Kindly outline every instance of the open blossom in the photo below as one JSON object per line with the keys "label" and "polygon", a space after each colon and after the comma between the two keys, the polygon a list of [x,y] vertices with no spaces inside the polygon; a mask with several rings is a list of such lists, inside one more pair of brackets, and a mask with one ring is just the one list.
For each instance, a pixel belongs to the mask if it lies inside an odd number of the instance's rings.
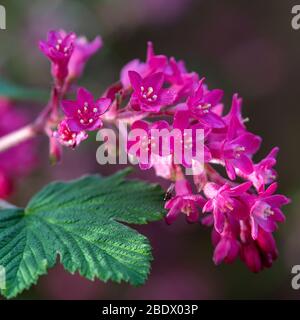
{"label": "open blossom", "polygon": [[63,100],[62,103],[63,112],[65,113],[66,117],[66,122],[71,131],[76,132],[87,131],[91,131],[96,130],[102,127],[103,123],[102,122],[101,117],[108,109],[111,103],[111,100],[107,98],[100,98],[95,101],[91,93],[83,88],[79,88],[77,92],[77,97],[75,101],[67,100]]}
{"label": "open blossom", "polygon": [[[151,168],[154,164],[159,165],[156,161],[160,161],[162,165],[164,160],[166,161],[165,165],[168,165],[167,159],[162,159],[162,156],[168,157],[170,155],[166,154],[162,154],[162,145],[155,145],[155,138],[152,130],[156,130],[160,131],[164,129],[169,130],[169,124],[165,121],[158,121],[153,123],[149,123],[142,120],[138,120],[133,123],[131,127],[132,133],[136,132],[136,136],[132,137],[132,139],[129,135],[127,146],[128,153],[138,159],[140,168],[144,170]],[[135,145],[137,148],[136,150]]]}
{"label": "open blossom", "polygon": [[249,175],[253,172],[254,168],[253,169],[252,155],[256,153],[260,146],[261,142],[261,138],[249,132],[245,131],[237,136],[235,129],[235,122],[232,120],[228,126],[226,138],[220,141],[210,141],[209,147],[212,153],[213,158],[218,159],[224,164],[229,178],[233,181],[236,177],[236,173],[239,171],[245,175]]}
{"label": "open blossom", "polygon": [[74,52],[73,52],[68,65],[68,73],[69,73],[68,77],[71,79],[80,77],[84,69],[86,63],[90,58],[93,55],[101,48],[103,44],[100,36],[97,36],[93,41],[89,42],[88,41],[85,37],[78,37],[74,42]]}
{"label": "open blossom", "polygon": [[205,202],[204,198],[198,194],[193,194],[191,186],[186,179],[180,179],[175,182],[175,186],[176,196],[166,202],[165,207],[168,211],[166,218],[166,223],[171,224],[178,217],[181,212],[185,214],[188,222],[194,222],[198,221],[199,217],[199,208],[202,208]]}
{"label": "open blossom", "polygon": [[216,113],[212,111],[212,108],[218,104],[221,100],[223,96],[223,90],[215,89],[210,91],[204,87],[204,79],[202,79],[195,90],[192,94],[187,100],[187,105],[188,109],[192,116],[198,120],[204,125],[215,128],[221,128],[225,126],[224,122],[221,117],[216,114]]}
{"label": "open blossom", "polygon": [[226,222],[227,215],[240,219],[247,217],[247,206],[239,197],[247,191],[251,187],[252,183],[250,182],[246,182],[235,187],[231,187],[227,184],[221,186],[211,182],[205,185],[204,190],[205,195],[209,199],[206,203],[203,209],[203,212],[213,212],[214,221],[214,225],[217,232],[222,233],[224,228],[225,220]]}
{"label": "open blossom", "polygon": [[152,74],[144,78],[141,77],[141,75],[134,71],[129,71],[129,75],[130,81],[134,91],[131,97],[130,104],[134,110],[142,110],[148,112],[158,112],[162,106],[166,106],[172,104],[175,98],[175,93],[171,90],[163,88],[164,78],[164,73],[160,72]]}
{"label": "open blossom", "polygon": [[258,163],[254,165],[254,169],[252,173],[246,177],[252,182],[256,189],[260,192],[264,190],[265,186],[271,183],[276,179],[277,175],[276,171],[272,168],[275,166],[276,162],[276,157],[279,150],[279,149],[280,148],[276,147],[271,150],[271,151],[265,158]]}
{"label": "open blossom", "polygon": [[87,139],[88,137],[87,133],[85,131],[81,131],[77,132],[71,131],[66,120],[63,120],[58,126],[58,130],[53,133],[53,137],[57,139],[61,144],[65,146],[74,148],[78,146],[81,142]]}
{"label": "open blossom", "polygon": [[256,239],[258,235],[258,225],[267,232],[274,232],[277,228],[277,222],[284,222],[285,218],[281,210],[282,206],[287,204],[291,201],[286,197],[279,194],[273,195],[276,190],[278,184],[274,183],[269,186],[267,190],[259,193],[257,197],[250,198],[250,202],[252,202],[250,213],[251,225],[252,235],[253,239]]}
{"label": "open blossom", "polygon": [[49,31],[47,41],[40,41],[39,45],[42,52],[49,58],[52,63],[52,73],[53,77],[61,81],[67,77],[68,73],[68,64],[74,50],[74,42],[77,36],[73,33],[67,33],[62,30],[58,31]]}
{"label": "open blossom", "polygon": [[[174,113],[173,129],[179,130],[181,134],[182,145],[181,152],[182,163],[186,168],[190,168],[192,166],[193,160],[202,160],[197,158],[203,156],[204,162],[209,162],[211,159],[211,153],[209,149],[205,144],[205,141],[211,131],[208,127],[204,126],[200,123],[191,124],[189,113],[186,111],[185,106],[181,104],[182,105],[177,105],[175,115]],[[203,149],[203,154],[197,154],[198,149]]]}

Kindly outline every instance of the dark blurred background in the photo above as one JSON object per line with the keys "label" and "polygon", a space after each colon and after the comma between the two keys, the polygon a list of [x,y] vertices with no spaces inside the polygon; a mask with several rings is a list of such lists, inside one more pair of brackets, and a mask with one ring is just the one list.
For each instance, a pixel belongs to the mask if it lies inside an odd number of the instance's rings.
{"label": "dark blurred background", "polygon": [[[211,258],[213,250],[210,239],[210,231],[198,225],[188,225],[181,219],[170,227],[161,221],[138,229],[152,241],[154,258],[150,278],[143,287],[134,288],[129,285],[86,281],[77,275],[68,275],[60,265],[40,279],[37,285],[19,297],[29,299],[221,299],[244,298],[249,299],[300,298],[300,292],[291,288],[291,267],[300,263],[300,190],[299,150],[300,46],[300,32],[291,28],[291,9],[298,1],[276,0],[253,1],[223,0],[101,0],[79,1],[46,0],[32,1],[1,0],[7,11],[7,30],[0,33],[0,77],[22,85],[47,89],[51,86],[49,63],[38,50],[37,41],[46,37],[49,29],[63,28],[84,35],[91,39],[99,34],[103,37],[105,45],[103,50],[91,59],[80,82],[95,94],[100,94],[104,88],[112,82],[118,80],[120,68],[128,61],[137,57],[144,60],[147,40],[153,40],[157,52],[185,60],[188,68],[206,77],[210,87],[224,88],[227,108],[233,93],[238,92],[244,99],[243,114],[251,119],[248,125],[249,129],[263,137],[263,144],[256,160],[266,155],[275,144],[280,147],[277,169],[279,173],[280,192],[285,193],[293,199],[293,203],[285,210],[287,220],[276,234],[280,256],[272,268],[259,274],[252,274],[239,261],[232,265],[214,266]],[[100,167],[96,162],[95,155],[98,145],[93,137],[75,152],[69,150],[65,152],[62,164],[52,168],[48,163],[46,139],[41,137],[40,164],[33,174],[20,182],[12,201],[21,206],[45,184],[55,179],[71,179],[90,172],[99,172],[106,175],[114,171],[115,167]],[[30,113],[33,119],[42,106],[25,103],[19,106]],[[145,179],[154,180],[153,172],[138,174]]]}

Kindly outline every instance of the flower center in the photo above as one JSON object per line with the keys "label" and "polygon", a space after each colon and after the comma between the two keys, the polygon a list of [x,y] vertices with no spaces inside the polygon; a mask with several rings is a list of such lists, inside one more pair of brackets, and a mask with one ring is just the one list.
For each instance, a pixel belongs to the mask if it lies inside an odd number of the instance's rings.
{"label": "flower center", "polygon": [[152,102],[156,101],[158,97],[155,93],[153,87],[150,87],[146,88],[142,86],[141,85],[141,89],[140,87],[142,97],[148,101],[148,102]]}
{"label": "flower center", "polygon": [[[93,123],[94,121],[94,117],[91,116],[90,107],[88,103],[89,102],[85,102],[82,108],[79,108],[77,109],[79,121],[82,125],[89,125]],[[98,109],[97,108],[93,108],[93,113],[97,113],[98,111]]]}
{"label": "flower center", "polygon": [[206,104],[202,104],[198,105],[198,108],[204,113],[209,113],[211,106],[211,104],[209,103],[204,103]]}
{"label": "flower center", "polygon": [[234,148],[234,152],[235,158],[239,158],[244,151],[245,153],[245,147],[241,146],[238,146]]}

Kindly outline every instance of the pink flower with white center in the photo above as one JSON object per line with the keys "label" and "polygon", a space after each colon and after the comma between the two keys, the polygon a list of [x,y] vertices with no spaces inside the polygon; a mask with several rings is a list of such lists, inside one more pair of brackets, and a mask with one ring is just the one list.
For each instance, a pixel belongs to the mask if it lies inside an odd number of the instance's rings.
{"label": "pink flower with white center", "polygon": [[39,46],[41,51],[49,58],[52,63],[52,73],[53,77],[61,81],[62,81],[67,77],[68,73],[68,64],[73,53],[74,49],[74,42],[77,36],[73,33],[68,33],[68,35],[65,31],[62,30],[58,31],[49,31],[47,41],[40,41]]}
{"label": "pink flower with white center", "polygon": [[209,199],[206,203],[203,208],[203,212],[213,212],[214,222],[214,227],[218,233],[222,233],[225,225],[226,219],[229,215],[237,219],[243,219],[249,216],[249,211],[247,205],[241,200],[240,196],[244,194],[251,187],[252,183],[248,182],[243,183],[235,187],[231,187],[227,184],[220,186],[215,183],[209,182],[204,187],[204,192],[205,196]]}
{"label": "pink flower with white center", "polygon": [[258,225],[267,232],[274,232],[277,228],[277,222],[283,222],[285,219],[285,217],[281,210],[280,211],[281,206],[288,204],[290,201],[287,197],[279,194],[273,195],[277,188],[277,184],[273,183],[268,187],[266,191],[261,192],[258,196],[254,196],[249,199],[249,201],[251,204],[250,214],[251,230],[252,238],[257,240],[258,232]]}
{"label": "pink flower with white center", "polygon": [[181,212],[185,214],[188,222],[197,222],[199,218],[199,212],[198,208],[202,208],[205,203],[204,199],[201,195],[197,194],[193,194],[191,186],[188,181],[183,178],[175,182],[175,186],[176,196],[166,202],[165,209],[169,210],[167,215],[165,219],[168,224],[170,224],[174,222]]}
{"label": "pink flower with white center", "polygon": [[251,156],[257,152],[259,148],[261,143],[261,139],[260,137],[246,131],[237,137],[236,136],[236,122],[232,119],[228,127],[228,131],[225,140],[223,141],[210,142],[209,147],[213,158],[219,160],[223,164],[224,164],[229,178],[233,181],[236,177],[236,171],[238,171],[245,175],[250,175],[254,170],[252,161]]}
{"label": "pink flower with white center", "polygon": [[[142,170],[146,170],[152,167],[155,163],[155,161],[158,161],[157,165],[161,164],[161,161],[163,161],[162,156],[166,157],[169,156],[162,153],[162,143],[157,146],[155,144],[154,138],[151,132],[152,129],[155,129],[159,131],[165,129],[169,130],[169,124],[165,121],[157,121],[153,123],[149,123],[142,120],[138,120],[133,123],[131,127],[132,132],[137,129],[137,130],[141,130],[144,134],[140,136],[137,136],[135,142],[128,138],[127,147],[128,153],[133,156],[138,158],[139,162],[139,165]],[[138,148],[136,153],[132,153],[132,147],[138,144]],[[168,166],[168,160],[164,159],[166,162],[166,166]],[[153,154],[155,150],[158,154]]]}
{"label": "pink flower with white center", "polygon": [[102,124],[101,116],[107,111],[111,104],[111,100],[107,98],[101,98],[95,101],[91,93],[82,87],[77,90],[77,96],[76,101],[64,100],[62,102],[62,108],[67,118],[66,121],[70,130],[74,132],[89,131],[93,131],[98,129],[102,127],[103,123]]}
{"label": "pink flower with white center", "polygon": [[101,48],[103,44],[102,40],[100,36],[97,36],[92,42],[88,42],[88,40],[84,37],[79,37],[75,40],[74,45],[74,51],[70,59],[68,66],[69,75],[68,76],[70,79],[79,78],[81,75],[87,62],[90,58],[93,55]]}
{"label": "pink flower with white center", "polygon": [[[187,168],[190,168],[192,165],[192,161],[196,159],[197,155],[196,148],[203,148],[203,158],[204,162],[209,162],[211,159],[211,154],[209,149],[204,143],[211,131],[211,129],[202,125],[201,123],[191,124],[191,120],[184,104],[177,105],[176,110],[177,110],[174,115],[173,128],[181,131],[182,147],[182,153],[181,157],[183,161],[183,165]],[[187,135],[186,129],[189,129],[191,134]],[[203,132],[203,135],[197,135],[198,132]],[[197,143],[197,139],[199,139],[199,143]]]}
{"label": "pink flower with white center", "polygon": [[204,86],[204,78],[200,80],[198,85],[191,96],[187,100],[187,105],[188,109],[192,116],[196,118],[199,122],[206,126],[214,128],[224,128],[225,124],[221,117],[212,111],[212,108],[219,104],[223,96],[223,91],[218,89],[211,90],[211,91],[207,90]]}
{"label": "pink flower with white center", "polygon": [[254,169],[252,173],[249,175],[244,177],[253,182],[252,183],[259,193],[260,192],[264,191],[265,185],[267,185],[271,183],[276,179],[277,175],[276,171],[272,168],[276,165],[276,157],[279,150],[279,149],[280,148],[276,147],[271,150],[271,151],[266,157],[258,163],[254,165]]}
{"label": "pink flower with white center", "polygon": [[66,120],[63,120],[58,126],[58,130],[54,132],[53,133],[53,137],[57,139],[59,143],[65,146],[73,148],[77,147],[80,143],[88,138],[88,136],[86,132],[85,131],[81,131],[77,132],[71,131]]}
{"label": "pink flower with white center", "polygon": [[159,112],[161,107],[171,105],[175,99],[176,93],[169,89],[163,89],[164,79],[164,74],[161,72],[155,73],[143,78],[137,72],[133,71],[129,71],[128,73],[131,84],[134,91],[131,97],[130,104],[134,110],[142,110],[148,112]]}

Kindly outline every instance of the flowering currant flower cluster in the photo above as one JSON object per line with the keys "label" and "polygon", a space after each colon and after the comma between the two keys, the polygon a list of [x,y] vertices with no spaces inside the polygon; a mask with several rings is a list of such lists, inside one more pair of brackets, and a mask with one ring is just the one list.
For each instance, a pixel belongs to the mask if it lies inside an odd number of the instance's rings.
{"label": "flowering currant flower cluster", "polygon": [[[31,140],[22,143],[0,154],[0,198],[5,199],[9,197],[14,190],[15,183],[21,178],[29,174],[37,164],[37,159],[35,149],[35,143]],[[17,129],[23,126],[28,122],[28,116],[19,110],[17,110],[10,100],[0,97],[0,116],[1,120],[0,125],[0,138]]]}
{"label": "flowering currant flower cluster", "polygon": [[[175,163],[172,149],[168,156],[154,155],[155,161],[146,165],[140,162],[140,168],[144,170],[153,167],[157,175],[170,181],[170,187],[167,193],[165,207],[167,209],[166,222],[171,225],[181,213],[185,216],[188,222],[197,223],[212,227],[212,241],[215,249],[213,259],[216,264],[223,262],[230,263],[240,257],[252,272],[256,272],[271,266],[278,254],[272,233],[277,229],[277,225],[286,219],[280,208],[289,202],[289,198],[276,193],[277,185],[275,167],[278,148],[273,148],[265,158],[256,164],[253,160],[253,155],[259,150],[262,138],[246,130],[246,121],[241,114],[242,100],[236,93],[233,97],[229,112],[224,114],[223,91],[218,89],[210,89],[202,78],[195,72],[189,72],[186,68],[184,62],[155,53],[151,41],[148,45],[146,61],[132,60],[121,69],[119,82],[110,86],[101,97],[95,99],[85,88],[77,88],[77,100],[66,100],[65,95],[75,87],[70,85],[82,74],[86,61],[103,45],[100,36],[90,43],[84,38],[77,37],[74,33],[67,33],[63,31],[51,31],[48,36],[48,40],[40,42],[40,49],[51,60],[51,70],[56,84],[52,93],[51,114],[46,131],[50,138],[52,153],[59,159],[59,145],[75,148],[88,137],[87,132],[100,129],[105,123],[115,124],[120,120],[126,121],[132,128],[139,128],[149,132],[151,128],[171,130],[175,128],[181,131],[202,129],[204,133],[204,169],[189,179],[183,172],[184,163],[180,165]],[[222,166],[225,170],[223,176],[218,171]],[[151,155],[151,145],[147,149]]]}

